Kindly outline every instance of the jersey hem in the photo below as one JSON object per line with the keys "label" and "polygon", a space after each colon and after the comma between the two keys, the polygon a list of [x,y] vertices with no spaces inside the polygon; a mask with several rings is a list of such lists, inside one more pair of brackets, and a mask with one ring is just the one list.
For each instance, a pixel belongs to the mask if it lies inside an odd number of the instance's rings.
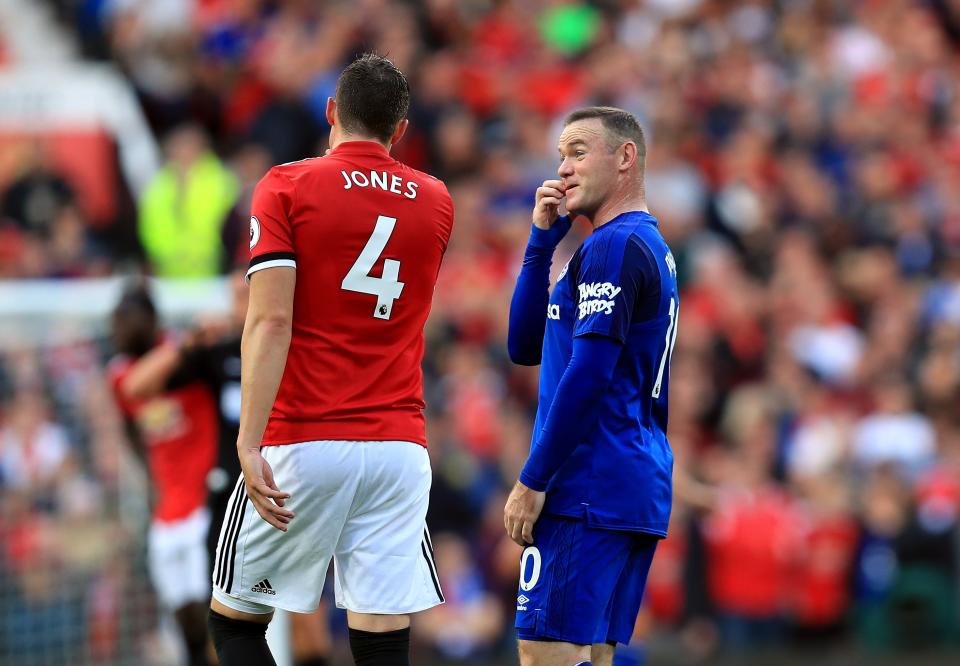
{"label": "jersey hem", "polygon": [[584,520],[589,528],[612,531],[631,532],[648,534],[662,538],[666,538],[667,534],[667,530],[647,525],[628,525],[611,523],[604,521],[599,521],[587,510],[566,512],[566,511],[551,510],[549,511],[544,511],[544,515],[560,516],[575,519]]}
{"label": "jersey hem", "polygon": [[[264,604],[262,599],[254,599],[247,596],[243,593],[227,593],[217,586],[213,586],[215,597],[217,592],[229,599],[231,598],[250,603],[275,609],[304,614],[313,613],[318,608],[308,608],[286,603],[282,599],[271,600],[277,603]],[[222,598],[218,597],[218,601],[223,604],[236,610],[241,610],[236,608]],[[250,610],[240,612],[251,612]],[[262,615],[268,613],[258,613]]]}
{"label": "jersey hem", "polygon": [[[573,636],[573,632],[566,632],[543,629],[518,627],[514,623],[514,627],[517,631],[518,640],[537,642],[565,642],[577,645],[590,645],[595,641],[591,639],[585,642],[581,642],[582,636]],[[618,644],[625,645],[630,644],[617,641]]]}
{"label": "jersey hem", "polygon": [[335,606],[339,609],[348,610],[355,613],[368,614],[393,615],[400,615],[411,614],[424,611],[446,603],[447,602],[438,600],[427,604],[421,604],[412,606],[408,609],[404,610],[396,609],[385,610],[374,607],[369,608],[353,607],[339,601],[335,601]]}
{"label": "jersey hem", "polygon": [[354,442],[374,441],[391,442],[407,442],[417,444],[427,449],[427,443],[425,437],[411,437],[404,435],[390,435],[364,436],[352,435],[326,434],[321,437],[306,437],[274,439],[261,441],[261,447],[280,446],[304,443],[316,441],[331,441]]}

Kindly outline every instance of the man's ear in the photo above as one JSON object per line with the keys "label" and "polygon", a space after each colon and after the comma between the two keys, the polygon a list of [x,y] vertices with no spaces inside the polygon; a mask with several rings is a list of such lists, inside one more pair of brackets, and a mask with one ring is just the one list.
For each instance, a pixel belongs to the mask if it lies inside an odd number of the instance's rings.
{"label": "man's ear", "polygon": [[633,167],[637,161],[638,155],[637,145],[631,141],[626,141],[618,151],[618,171],[626,171]]}
{"label": "man's ear", "polygon": [[337,109],[336,100],[332,97],[328,97],[325,114],[328,124],[332,127],[338,124]]}
{"label": "man's ear", "polygon": [[404,118],[398,123],[397,127],[394,132],[390,139],[390,146],[394,145],[401,139],[408,127],[409,123],[408,119]]}

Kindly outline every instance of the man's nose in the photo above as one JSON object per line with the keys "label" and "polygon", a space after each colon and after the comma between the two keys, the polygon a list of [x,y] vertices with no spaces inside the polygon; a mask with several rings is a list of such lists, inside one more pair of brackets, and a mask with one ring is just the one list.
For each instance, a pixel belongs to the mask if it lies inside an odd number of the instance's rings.
{"label": "man's nose", "polygon": [[561,161],[557,171],[558,175],[562,178],[567,177],[573,174],[573,167],[568,158],[566,158]]}

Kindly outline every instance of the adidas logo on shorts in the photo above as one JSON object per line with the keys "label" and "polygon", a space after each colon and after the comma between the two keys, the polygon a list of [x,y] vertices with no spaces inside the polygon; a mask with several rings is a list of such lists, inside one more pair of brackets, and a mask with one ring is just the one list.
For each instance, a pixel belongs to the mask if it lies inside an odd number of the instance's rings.
{"label": "adidas logo on shorts", "polygon": [[252,587],[251,590],[254,592],[272,595],[277,594],[270,584],[268,579],[263,579]]}

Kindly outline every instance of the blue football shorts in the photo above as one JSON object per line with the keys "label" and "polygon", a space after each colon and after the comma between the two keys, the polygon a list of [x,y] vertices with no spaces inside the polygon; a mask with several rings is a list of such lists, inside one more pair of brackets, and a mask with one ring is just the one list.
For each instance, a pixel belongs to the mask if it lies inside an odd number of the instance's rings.
{"label": "blue football shorts", "polygon": [[584,519],[542,515],[533,529],[534,544],[526,548],[522,554],[515,626],[520,640],[568,642],[581,645],[610,642],[628,644],[632,635],[658,538],[644,533],[589,528]]}

